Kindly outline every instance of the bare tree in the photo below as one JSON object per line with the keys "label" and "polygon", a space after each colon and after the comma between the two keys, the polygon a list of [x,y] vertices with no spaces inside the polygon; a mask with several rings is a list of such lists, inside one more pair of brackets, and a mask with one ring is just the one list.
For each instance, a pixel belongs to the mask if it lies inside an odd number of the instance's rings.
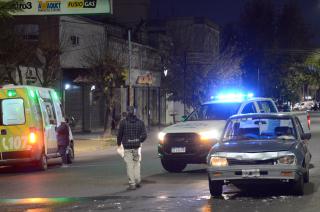
{"label": "bare tree", "polygon": [[24,0],[10,0],[6,1],[0,1],[0,20],[6,19],[12,17],[12,13],[19,11],[21,11],[21,10],[17,5],[24,2]]}
{"label": "bare tree", "polygon": [[212,33],[212,29],[208,29],[206,25],[194,25],[188,24],[184,26],[180,24],[173,26],[171,35],[173,47],[161,56],[169,70],[167,76],[163,77],[164,81],[163,85],[170,96],[169,100],[184,102],[186,106],[196,107],[204,101],[208,99],[213,92],[223,86],[231,85],[239,87],[241,82],[240,58],[236,56],[232,48],[228,48],[220,52],[218,46],[219,38],[217,33]]}
{"label": "bare tree", "polygon": [[89,80],[96,85],[96,89],[102,93],[101,98],[105,99],[106,109],[104,116],[104,133],[111,133],[106,131],[110,128],[111,118],[111,114],[114,110],[116,106],[115,103],[115,96],[114,89],[124,85],[125,79],[126,74],[122,64],[119,63],[118,57],[116,57],[110,48],[107,48],[107,44],[104,38],[98,36],[93,38],[91,42],[90,48],[88,48],[87,53],[83,56],[83,60],[90,69],[90,75]]}
{"label": "bare tree", "polygon": [[[23,78],[21,68],[27,64],[31,61],[34,60],[35,54],[36,45],[34,43],[26,42],[11,28],[8,28],[6,22],[1,22],[0,29],[3,31],[0,35],[0,61],[1,67],[0,71],[1,73],[0,82],[4,83],[5,82],[15,84],[23,84]],[[18,79],[14,76],[18,73]]]}

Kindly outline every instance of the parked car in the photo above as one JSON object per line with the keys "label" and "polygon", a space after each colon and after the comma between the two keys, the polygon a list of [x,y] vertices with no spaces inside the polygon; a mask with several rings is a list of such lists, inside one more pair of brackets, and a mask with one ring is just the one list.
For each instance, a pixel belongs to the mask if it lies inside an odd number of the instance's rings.
{"label": "parked car", "polygon": [[299,110],[302,111],[307,110],[311,110],[314,106],[314,101],[304,101],[300,103]]}
{"label": "parked car", "polygon": [[301,123],[300,119],[306,122],[306,118],[299,118],[299,116],[305,116],[306,113],[298,113],[258,114],[236,115],[231,117],[227,122],[220,141],[213,147],[208,155],[207,161],[208,165],[208,173],[209,189],[212,196],[220,196],[222,193],[222,187],[224,183],[250,183],[254,181],[261,183],[266,181],[273,182],[282,182],[290,184],[294,193],[301,196],[304,192],[304,183],[309,182],[309,170],[311,155],[308,149],[308,141],[311,137],[310,131],[307,123]]}

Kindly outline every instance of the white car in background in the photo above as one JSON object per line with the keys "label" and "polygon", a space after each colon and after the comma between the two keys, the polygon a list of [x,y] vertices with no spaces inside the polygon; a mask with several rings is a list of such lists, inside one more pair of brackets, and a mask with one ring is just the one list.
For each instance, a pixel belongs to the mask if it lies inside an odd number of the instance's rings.
{"label": "white car in background", "polygon": [[299,110],[301,111],[310,110],[314,107],[314,101],[304,101],[300,103],[298,109]]}

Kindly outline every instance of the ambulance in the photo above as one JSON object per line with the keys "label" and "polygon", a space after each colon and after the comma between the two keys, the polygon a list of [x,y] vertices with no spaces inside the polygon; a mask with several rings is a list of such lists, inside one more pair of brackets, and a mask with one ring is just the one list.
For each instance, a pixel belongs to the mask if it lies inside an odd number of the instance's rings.
{"label": "ambulance", "polygon": [[[58,152],[58,148],[56,132],[56,127],[59,126],[64,119],[63,113],[58,95],[53,89],[30,86],[24,86],[6,85],[0,87],[0,165],[19,165],[26,164],[35,166],[39,170],[46,170],[48,166],[47,163],[48,159],[62,157]],[[73,140],[71,130],[69,130],[70,134],[70,150],[67,157],[70,164],[74,158]]]}

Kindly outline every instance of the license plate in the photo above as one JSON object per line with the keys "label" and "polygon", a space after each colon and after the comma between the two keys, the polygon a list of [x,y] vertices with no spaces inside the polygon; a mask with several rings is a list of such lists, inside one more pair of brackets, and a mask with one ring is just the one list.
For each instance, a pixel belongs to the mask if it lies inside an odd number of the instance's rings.
{"label": "license plate", "polygon": [[259,177],[260,175],[260,170],[258,169],[248,169],[246,170],[242,170],[242,177],[250,178],[253,177],[251,178],[255,177]]}
{"label": "license plate", "polygon": [[171,148],[171,153],[185,153],[186,151],[186,147],[175,147]]}

